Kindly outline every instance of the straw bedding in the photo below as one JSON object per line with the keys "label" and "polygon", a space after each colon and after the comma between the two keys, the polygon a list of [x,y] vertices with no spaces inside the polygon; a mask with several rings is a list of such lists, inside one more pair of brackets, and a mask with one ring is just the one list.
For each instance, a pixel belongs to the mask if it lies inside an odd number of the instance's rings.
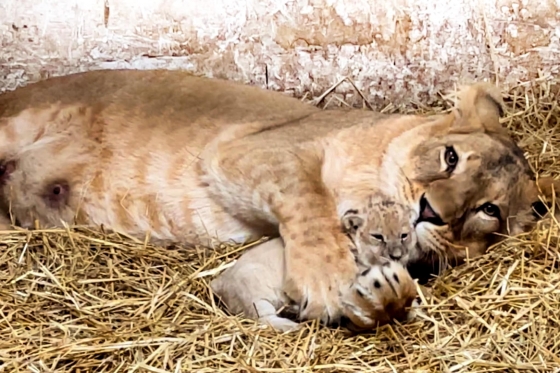
{"label": "straw bedding", "polygon": [[[449,272],[422,288],[423,305],[414,321],[401,325],[394,323],[367,334],[353,335],[344,330],[324,328],[311,321],[300,332],[280,334],[247,320],[230,315],[214,301],[207,283],[222,268],[239,256],[243,248],[225,245],[214,250],[197,247],[157,247],[120,235],[78,227],[54,230],[0,232],[0,371],[11,372],[385,372],[558,372],[560,365],[560,280],[557,220],[551,219],[542,222],[535,231],[520,237],[510,238],[483,257]],[[504,122],[526,151],[531,163],[541,172],[557,172],[556,158],[560,141],[555,135],[559,113],[557,102],[548,84],[521,88],[523,95],[510,93],[509,116]],[[389,110],[413,110],[404,108],[385,108]]]}

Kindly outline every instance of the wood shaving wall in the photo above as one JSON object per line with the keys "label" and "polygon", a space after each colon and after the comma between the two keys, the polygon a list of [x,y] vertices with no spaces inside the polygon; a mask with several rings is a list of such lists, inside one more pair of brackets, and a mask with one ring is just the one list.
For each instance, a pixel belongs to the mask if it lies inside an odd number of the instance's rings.
{"label": "wood shaving wall", "polygon": [[[65,0],[1,0],[0,5],[0,25],[2,46],[0,53],[1,91],[49,76],[96,68],[181,68],[205,75],[232,79],[288,92],[301,97],[307,92],[317,96],[345,76],[350,77],[373,105],[398,104],[415,100],[428,104],[438,91],[453,89],[456,84],[473,80],[496,79],[507,88],[523,82],[551,80],[558,74],[560,50],[560,0],[527,1],[505,0],[394,0],[390,1],[354,0]],[[348,82],[336,88],[350,101],[359,97]]]}

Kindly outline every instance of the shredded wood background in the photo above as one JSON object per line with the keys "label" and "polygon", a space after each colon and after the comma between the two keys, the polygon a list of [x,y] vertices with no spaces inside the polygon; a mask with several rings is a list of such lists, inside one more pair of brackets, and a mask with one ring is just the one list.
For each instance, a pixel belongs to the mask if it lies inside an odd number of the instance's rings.
{"label": "shredded wood background", "polygon": [[[415,321],[402,325],[392,324],[367,334],[353,335],[343,330],[320,327],[312,321],[303,330],[290,334],[280,334],[228,313],[214,302],[207,285],[211,278],[239,255],[243,248],[224,246],[215,250],[184,247],[161,248],[118,235],[80,228],[36,231],[0,232],[0,372],[325,372],[560,372],[560,287],[558,221],[548,218],[534,232],[510,239],[478,260],[453,270],[422,289],[424,302]],[[558,102],[548,83],[525,86],[507,95],[509,112],[504,124],[521,143],[532,165],[541,173],[558,174]],[[333,87],[312,102],[331,108],[345,103]],[[399,111],[445,110],[449,104],[444,100],[433,110],[411,103]],[[390,106],[383,111],[396,111]]]}
{"label": "shredded wood background", "polygon": [[[386,1],[364,0],[244,0],[1,0],[0,5],[0,91],[13,88],[20,83],[69,72],[95,68],[182,68],[199,74],[230,79],[302,96],[306,93],[316,96],[346,75],[354,79],[369,101],[374,105],[399,104],[412,98],[426,103],[437,97],[436,92],[451,89],[460,80],[496,79],[508,89],[528,80],[546,81],[560,72],[560,3],[556,1],[498,0],[396,0]],[[346,102],[358,103],[360,99],[349,83],[336,87]]]}

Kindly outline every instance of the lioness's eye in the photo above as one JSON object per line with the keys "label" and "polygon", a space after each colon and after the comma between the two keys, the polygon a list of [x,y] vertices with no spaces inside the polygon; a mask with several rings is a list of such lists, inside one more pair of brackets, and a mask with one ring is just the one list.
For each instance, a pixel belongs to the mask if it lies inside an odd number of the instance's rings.
{"label": "lioness's eye", "polygon": [[448,166],[446,170],[448,173],[452,172],[455,168],[458,162],[458,156],[455,150],[452,146],[446,146],[444,155],[444,159],[447,165]]}
{"label": "lioness's eye", "polygon": [[403,233],[402,235],[401,233],[401,240],[403,240],[403,241],[407,239],[408,238],[408,234],[407,233]]}
{"label": "lioness's eye", "polygon": [[500,218],[500,212],[499,208],[495,205],[491,203],[484,203],[478,210],[483,212],[487,215],[491,217],[498,218]]}
{"label": "lioness's eye", "polygon": [[543,217],[548,213],[548,209],[546,205],[540,201],[533,202],[531,206],[533,210],[533,214],[537,215],[539,217]]}

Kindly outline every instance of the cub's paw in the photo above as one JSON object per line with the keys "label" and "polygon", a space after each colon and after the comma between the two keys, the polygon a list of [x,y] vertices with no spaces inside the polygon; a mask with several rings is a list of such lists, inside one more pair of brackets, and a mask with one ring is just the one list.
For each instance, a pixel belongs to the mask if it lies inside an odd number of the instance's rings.
{"label": "cub's paw", "polygon": [[299,304],[299,320],[320,319],[323,324],[329,324],[338,322],[343,312],[343,305],[340,295],[348,290],[356,278],[358,268],[350,252],[342,258],[337,259],[325,260],[325,252],[340,252],[340,249],[330,250],[315,248],[317,255],[306,257],[296,261],[288,257],[284,285],[284,290],[287,296]]}
{"label": "cub's paw", "polygon": [[259,318],[259,323],[270,326],[274,329],[280,332],[289,332],[296,331],[300,329],[302,325],[286,318],[274,315],[270,315],[263,317]]}
{"label": "cub's paw", "polygon": [[419,302],[418,298],[413,301],[410,309],[408,313],[406,318],[406,322],[410,322],[414,320],[415,319],[417,315],[417,311],[420,306],[420,302]]}
{"label": "cub's paw", "polygon": [[345,308],[345,316],[350,321],[349,328],[356,330],[372,329],[377,326],[391,322],[392,320],[407,321],[412,318],[411,309],[417,296],[417,289],[414,281],[404,266],[394,261],[384,261],[367,268],[360,273],[347,293],[343,294],[343,301]]}

